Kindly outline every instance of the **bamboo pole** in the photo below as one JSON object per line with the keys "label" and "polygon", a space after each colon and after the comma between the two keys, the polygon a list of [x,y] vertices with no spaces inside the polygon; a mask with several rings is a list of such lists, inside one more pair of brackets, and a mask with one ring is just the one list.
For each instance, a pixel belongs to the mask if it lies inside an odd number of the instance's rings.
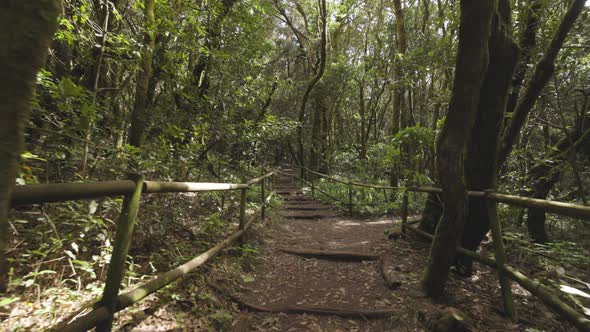
{"label": "bamboo pole", "polygon": [[[205,263],[210,259],[218,254],[222,250],[235,243],[251,226],[258,215],[253,215],[243,229],[236,232],[226,239],[204,253],[194,258],[188,262],[158,276],[158,277],[138,286],[132,290],[118,296],[117,301],[116,311],[120,311],[140,301],[151,294],[170,284],[180,278],[185,276],[189,273]],[[99,306],[90,312],[76,319],[72,322],[63,327],[59,327],[59,332],[76,332],[89,330],[95,326],[100,322],[108,318],[109,310],[104,306]]]}
{"label": "bamboo pole", "polygon": [[[460,254],[471,258],[476,261],[493,268],[497,268],[497,263],[495,259],[481,255],[458,246],[457,245],[456,251]],[[413,226],[406,225],[406,229],[411,231],[431,241],[433,240],[433,235],[419,229]]]}
{"label": "bamboo pole", "polygon": [[489,198],[501,203],[530,208],[539,208],[552,213],[563,215],[580,219],[587,221],[590,221],[590,207],[560,202],[532,198],[528,198],[498,193],[490,193]]}
{"label": "bamboo pole", "polygon": [[580,313],[564,302],[557,296],[551,292],[543,285],[536,281],[530,279],[517,270],[505,264],[502,268],[503,272],[509,277],[542,301],[543,303],[573,324],[579,331],[590,332],[590,320]]}
{"label": "bamboo pole", "polygon": [[125,263],[127,256],[139,207],[143,186],[143,181],[142,177],[138,175],[133,175],[132,179],[136,184],[135,190],[132,194],[125,197],[115,237],[113,251],[110,263],[105,286],[100,304],[106,307],[109,311],[109,317],[97,326],[97,332],[102,332],[111,331],[112,326],[113,316],[116,311],[116,301],[125,270]]}
{"label": "bamboo pole", "polygon": [[360,183],[352,181],[344,180],[340,179],[321,173],[312,170],[306,167],[306,171],[310,173],[314,174],[332,181],[337,182],[344,184],[349,184],[349,183],[355,186],[370,188],[375,189],[399,189],[399,187],[384,186],[368,184]]}
{"label": "bamboo pole", "polygon": [[246,200],[246,191],[247,189],[243,188],[245,189],[241,189],[240,202],[240,206],[239,225],[239,230],[245,229],[244,228],[245,224],[245,220]]}
{"label": "bamboo pole", "polygon": [[[327,197],[331,199],[344,205],[347,205],[347,202],[345,202],[326,192],[325,191],[318,188],[315,188],[315,192],[316,191],[323,194]],[[305,183],[308,183],[306,180]]]}
{"label": "bamboo pole", "polygon": [[[89,183],[71,183],[16,186],[14,192],[12,200],[12,206],[66,201],[71,200],[88,199],[124,195],[132,193],[134,189],[134,181],[124,180],[122,181],[108,181]],[[590,207],[532,198],[528,198],[494,192],[490,193],[479,191],[468,191],[468,197],[487,197],[497,202],[529,208],[540,208],[547,212],[578,218],[590,222]],[[236,190],[248,188],[249,184],[211,183],[144,181],[144,193],[200,192],[207,191],[217,191]],[[443,189],[428,187],[411,187],[406,189],[415,192],[440,193]],[[319,174],[325,178],[351,186],[358,186],[358,183],[342,181],[310,170],[314,174]],[[365,185],[371,188],[380,189],[399,189],[395,187]],[[259,182],[260,178],[249,181]],[[305,179],[300,179],[303,183]]]}
{"label": "bamboo pole", "polygon": [[20,186],[15,186],[12,198],[12,206],[16,206],[26,204],[32,204],[56,202],[83,199],[89,199],[124,195],[132,193],[135,189],[135,182],[128,180],[122,180],[118,181],[109,181],[86,183],[69,183],[43,184]]}
{"label": "bamboo pole", "polygon": [[[486,197],[496,202],[528,208],[537,208],[542,209],[547,212],[581,219],[586,221],[590,221],[590,206],[584,206],[560,202],[518,196],[494,192],[480,191],[468,191],[467,194],[470,197],[474,197],[479,198]],[[411,187],[407,190],[415,192],[437,193],[441,193],[443,189],[430,187]]]}
{"label": "bamboo pole", "polygon": [[264,223],[266,219],[266,199],[265,190],[266,182],[266,178],[263,178],[261,181],[260,185],[261,187],[261,219],[262,223]]}
{"label": "bamboo pole", "polygon": [[248,184],[215,183],[191,182],[170,182],[148,181],[144,181],[144,193],[150,194],[153,193],[168,193],[191,192],[200,192],[219,191],[238,190],[248,188]]}
{"label": "bamboo pole", "polygon": [[403,193],[402,204],[402,209],[401,214],[402,212],[401,229],[402,234],[405,238],[406,234],[406,226],[408,215],[408,192],[406,189]]}
{"label": "bamboo pole", "polygon": [[272,176],[274,176],[275,172],[269,172],[257,178],[252,179],[247,181],[247,183],[248,185],[252,185],[257,184],[266,179]]}
{"label": "bamboo pole", "polygon": [[[496,260],[473,252],[458,246],[457,253],[467,256],[483,264],[496,269],[500,268],[504,272],[506,276],[516,282],[540,300],[546,305],[573,324],[579,331],[590,332],[590,320],[570,306],[564,302],[557,296],[550,291],[543,285],[536,281],[530,279],[520,272],[508,265],[499,266]],[[434,239],[432,235],[413,226],[408,226],[407,229],[430,240]]]}
{"label": "bamboo pole", "polygon": [[349,212],[352,216],[353,212],[353,199],[352,184],[350,183],[348,183],[348,202]]}
{"label": "bamboo pole", "polygon": [[505,313],[514,321],[517,321],[517,316],[514,304],[511,286],[511,282],[502,270],[501,268],[505,265],[507,260],[504,247],[500,221],[499,223],[497,212],[497,203],[486,198],[488,217],[491,223],[491,229],[495,252],[495,257],[497,265],[500,267],[497,272],[499,280]]}

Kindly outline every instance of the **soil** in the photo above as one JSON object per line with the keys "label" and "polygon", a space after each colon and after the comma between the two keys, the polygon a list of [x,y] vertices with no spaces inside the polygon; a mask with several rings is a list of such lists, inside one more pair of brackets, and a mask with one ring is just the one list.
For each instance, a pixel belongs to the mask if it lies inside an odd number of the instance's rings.
{"label": "soil", "polygon": [[[282,221],[271,225],[270,230],[260,246],[249,278],[231,277],[212,274],[210,284],[219,292],[239,305],[240,310],[229,329],[233,331],[430,331],[443,311],[452,308],[461,314],[470,331],[570,331],[574,329],[551,312],[528,292],[517,285],[513,285],[517,310],[520,318],[518,322],[513,322],[503,315],[500,293],[496,272],[484,266],[476,265],[476,271],[471,278],[463,278],[453,275],[448,283],[446,296],[435,301],[423,296],[419,284],[429,253],[429,245],[414,239],[389,240],[386,235],[400,220],[392,218],[356,218],[339,215],[336,211],[303,194],[294,184],[291,177],[284,175],[277,182],[277,190],[284,198],[285,202]],[[297,251],[303,250],[327,253],[326,257],[317,254],[312,258],[290,253],[291,249]],[[371,257],[378,255],[380,260],[346,259],[346,252]],[[334,257],[333,252],[345,253],[343,258]]]}

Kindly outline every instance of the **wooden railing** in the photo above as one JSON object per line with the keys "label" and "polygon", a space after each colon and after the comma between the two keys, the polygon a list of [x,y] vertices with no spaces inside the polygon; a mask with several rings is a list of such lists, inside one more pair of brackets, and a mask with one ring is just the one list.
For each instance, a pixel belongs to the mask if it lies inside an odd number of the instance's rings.
{"label": "wooden railing", "polygon": [[[53,330],[58,331],[85,331],[95,327],[98,332],[111,330],[115,313],[128,307],[186,275],[209,260],[222,250],[239,240],[256,219],[258,211],[246,221],[246,191],[254,186],[260,185],[261,198],[260,215],[263,222],[265,221],[267,203],[275,191],[266,196],[266,189],[274,183],[275,172],[271,172],[260,177],[248,181],[244,184],[220,183],[172,182],[144,181],[140,175],[131,175],[129,180],[85,183],[41,184],[37,185],[17,186],[13,192],[12,206],[21,205],[118,196],[124,195],[123,207],[117,225],[112,254],[102,297],[90,312],[79,316],[72,320],[58,324]],[[125,262],[132,237],[141,195],[146,194],[225,191],[241,190],[239,226],[236,232],[204,253],[181,265],[123,294],[118,294],[125,271]]]}
{"label": "wooden railing", "polygon": [[[590,320],[563,301],[545,286],[538,282],[530,279],[516,269],[507,264],[501,227],[496,215],[491,214],[491,227],[495,258],[487,257],[461,247],[457,247],[457,253],[467,256],[481,263],[497,270],[502,293],[504,308],[507,315],[515,320],[516,316],[511,289],[511,281],[514,281],[534,295],[550,308],[573,324],[579,331],[590,331]],[[467,196],[484,199],[489,205],[501,203],[527,208],[538,208],[547,212],[572,217],[590,222],[590,207],[560,202],[523,197],[496,192],[491,190],[483,191],[467,191]],[[332,181],[347,185],[349,192],[349,208],[351,212],[353,204],[351,191],[353,186],[359,186],[377,189],[398,190],[402,191],[401,222],[402,233],[405,237],[408,230],[432,241],[433,235],[408,224],[408,192],[434,193],[439,195],[443,189],[430,187],[395,187],[365,184],[333,177],[303,167],[301,174],[310,173]],[[300,179],[308,183],[305,179]]]}
{"label": "wooden railing", "polygon": [[346,185],[347,189],[347,200],[342,200],[319,188],[316,184],[313,178],[307,179],[304,177],[298,177],[302,184],[308,185],[311,189],[312,196],[315,196],[316,191],[331,199],[340,203],[348,207],[348,211],[351,215],[353,213],[355,204],[354,199],[354,187],[359,187],[373,189],[382,191],[384,195],[384,201],[386,206],[389,201],[389,198],[386,192],[392,190],[396,191],[400,189],[399,187],[395,187],[378,185],[366,184],[348,180],[336,178],[328,175],[317,172],[305,167],[296,166],[303,170],[302,174],[308,173],[316,175],[329,181]]}

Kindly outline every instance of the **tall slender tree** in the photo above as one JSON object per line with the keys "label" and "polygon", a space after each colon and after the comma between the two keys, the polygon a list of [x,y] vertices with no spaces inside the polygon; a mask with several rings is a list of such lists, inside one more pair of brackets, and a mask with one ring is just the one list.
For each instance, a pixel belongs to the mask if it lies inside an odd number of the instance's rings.
{"label": "tall slender tree", "polygon": [[319,51],[320,55],[319,60],[319,65],[316,73],[308,82],[302,99],[298,117],[299,125],[297,133],[298,145],[298,155],[301,166],[305,166],[304,130],[305,125],[306,111],[307,104],[312,91],[316,85],[321,79],[324,74],[326,65],[327,49],[327,21],[326,0],[318,0],[318,5],[319,9],[321,26]]}
{"label": "tall slender tree", "polygon": [[153,72],[153,53],[155,46],[155,16],[154,12],[155,0],[145,0],[144,5],[144,41],[141,56],[141,61],[137,77],[134,106],[131,115],[131,126],[129,132],[129,144],[136,147],[140,147],[144,143],[149,116],[147,112],[149,87]]}

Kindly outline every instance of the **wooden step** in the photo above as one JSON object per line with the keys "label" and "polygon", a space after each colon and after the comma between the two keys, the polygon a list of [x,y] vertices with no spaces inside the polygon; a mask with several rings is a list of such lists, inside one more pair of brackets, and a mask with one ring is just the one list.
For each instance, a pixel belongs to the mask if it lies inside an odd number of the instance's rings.
{"label": "wooden step", "polygon": [[310,199],[308,200],[288,200],[287,198],[287,202],[286,205],[289,206],[293,207],[294,206],[307,206],[311,205],[320,204],[318,201]]}
{"label": "wooden step", "polygon": [[316,258],[321,259],[342,261],[355,262],[363,261],[367,260],[372,261],[379,260],[380,256],[375,254],[354,252],[349,251],[331,250],[324,250],[301,248],[292,248],[282,247],[284,248],[279,248],[279,250],[286,253],[300,256],[310,258]]}
{"label": "wooden step", "polygon": [[318,211],[329,210],[332,208],[328,206],[316,205],[308,204],[310,205],[298,206],[286,206],[285,208],[286,210],[301,211]]}
{"label": "wooden step", "polygon": [[328,210],[328,211],[324,210],[324,211],[313,210],[311,211],[287,211],[281,215],[286,218],[297,219],[319,219],[332,218],[337,216],[334,212]]}

